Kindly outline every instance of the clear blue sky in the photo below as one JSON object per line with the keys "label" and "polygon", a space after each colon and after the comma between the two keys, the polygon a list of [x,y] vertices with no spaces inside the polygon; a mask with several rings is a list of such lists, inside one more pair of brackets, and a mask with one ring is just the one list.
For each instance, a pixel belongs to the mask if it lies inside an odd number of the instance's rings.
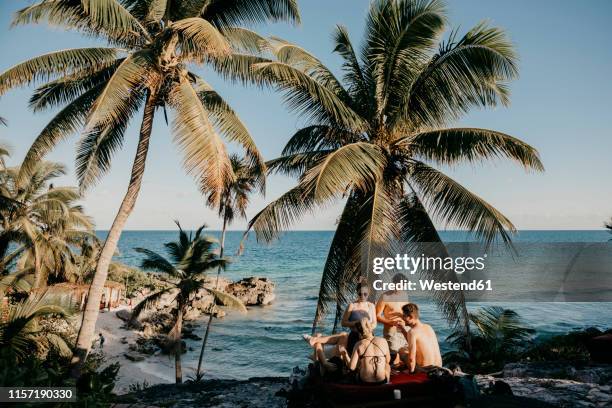
{"label": "clear blue sky", "polygon": [[[520,78],[512,84],[512,105],[508,108],[473,112],[460,123],[464,125],[493,128],[519,137],[536,147],[541,153],[546,169],[544,174],[528,174],[512,164],[489,162],[476,167],[466,166],[450,170],[451,175],[501,210],[521,229],[600,229],[604,220],[612,216],[612,133],[610,120],[612,116],[612,46],[612,3],[608,0],[571,1],[567,0],[463,0],[449,2],[450,22],[464,32],[483,18],[507,30],[521,55]],[[162,120],[157,120],[143,188],[136,208],[128,223],[128,229],[173,229],[172,219],[178,219],[190,228],[204,222],[216,229],[220,224],[212,211],[206,209],[193,181],[182,172],[179,156],[170,141],[169,130]],[[279,24],[256,28],[260,33],[280,36],[300,44],[337,70],[339,58],[332,54],[330,31],[337,22],[348,26],[355,43],[361,39],[364,18],[369,0],[300,0],[303,22],[299,28]],[[232,105],[247,125],[266,158],[275,158],[288,138],[301,124],[283,107],[279,95],[225,83],[210,72],[202,70],[203,74]],[[26,1],[5,1],[0,4],[0,71],[32,56],[58,49],[96,44],[91,39],[45,26],[26,26],[10,29],[9,24],[15,10],[30,3]],[[84,199],[86,209],[95,219],[99,229],[108,229],[126,187],[138,129],[131,127],[123,151],[116,155],[112,170]],[[9,120],[9,128],[0,128],[0,139],[13,147],[12,164],[17,164],[33,140],[53,114],[33,114],[27,109],[30,88],[12,91],[0,98],[0,115]],[[295,229],[333,229],[341,207],[338,203],[295,225]],[[255,198],[248,214],[252,214],[293,185],[293,180],[282,177],[271,177],[266,198]],[[75,135],[73,139],[60,145],[48,158],[68,164],[70,173],[61,184],[74,184]],[[232,228],[241,229],[245,224],[237,221]]]}

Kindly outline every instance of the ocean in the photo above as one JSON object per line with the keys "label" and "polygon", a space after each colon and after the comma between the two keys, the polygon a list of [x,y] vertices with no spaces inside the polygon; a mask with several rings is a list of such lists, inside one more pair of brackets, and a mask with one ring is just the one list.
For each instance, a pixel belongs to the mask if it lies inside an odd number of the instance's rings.
{"label": "ocean", "polygon": [[[250,308],[246,315],[229,311],[226,317],[214,320],[205,358],[204,369],[208,378],[243,379],[259,376],[288,376],[294,366],[305,367],[308,363],[308,349],[300,335],[310,332],[323,267],[333,235],[332,231],[295,231],[284,233],[280,240],[270,245],[258,244],[252,233],[247,241],[243,255],[235,259],[223,275],[233,280],[254,276],[267,277],[275,283],[276,300],[271,306]],[[603,328],[612,327],[612,303],[514,303],[500,305],[513,309],[542,336],[593,326]],[[125,231],[119,243],[118,261],[138,267],[142,256],[134,251],[134,247],[143,247],[162,253],[164,243],[176,239],[177,231]],[[612,237],[605,231],[521,231],[514,238],[514,242],[606,242]],[[422,318],[436,329],[443,350],[449,349],[443,339],[449,334],[448,325],[432,304],[421,304]],[[189,350],[183,358],[183,369],[186,376],[193,375],[201,342],[187,340]],[[229,231],[226,240],[226,254],[235,255],[243,232]],[[454,231],[441,232],[444,241],[461,241],[466,239],[466,233]],[[173,361],[168,358],[168,381],[173,381]],[[485,303],[469,303],[469,310],[475,310]],[[203,319],[195,333],[203,336]],[[218,236],[220,232],[210,231],[209,235]],[[104,238],[105,232],[99,232],[100,237]],[[147,369],[145,361],[142,366]]]}

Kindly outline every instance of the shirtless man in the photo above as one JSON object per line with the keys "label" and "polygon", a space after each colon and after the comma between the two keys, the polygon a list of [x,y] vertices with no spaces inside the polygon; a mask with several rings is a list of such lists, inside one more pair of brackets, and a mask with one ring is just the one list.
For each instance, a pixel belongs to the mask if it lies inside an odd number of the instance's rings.
{"label": "shirtless man", "polygon": [[[408,303],[406,299],[401,299],[403,295],[397,290],[385,292],[381,295],[376,305],[376,317],[378,322],[383,324],[383,336],[387,341],[391,354],[391,365],[395,366],[400,363],[399,354],[399,350],[407,345],[406,340],[402,332],[397,327],[398,323],[403,324],[403,316],[402,307]],[[393,278],[392,282],[396,284],[407,278],[401,274],[396,274]]]}
{"label": "shirtless man", "polygon": [[404,323],[411,328],[408,331],[401,323],[397,326],[402,332],[406,338],[408,344],[407,348],[400,350],[400,356],[406,363],[411,373],[418,369],[423,369],[430,366],[442,367],[442,359],[436,334],[431,326],[420,321],[418,305],[412,303],[408,303],[402,307]]}

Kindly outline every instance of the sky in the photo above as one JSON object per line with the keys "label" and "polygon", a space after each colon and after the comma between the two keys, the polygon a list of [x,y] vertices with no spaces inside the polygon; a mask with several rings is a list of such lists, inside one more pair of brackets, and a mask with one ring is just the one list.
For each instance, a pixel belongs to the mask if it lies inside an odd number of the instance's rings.
{"label": "sky", "polygon": [[[511,162],[489,161],[475,166],[464,165],[444,170],[455,179],[503,212],[518,229],[601,229],[604,221],[612,217],[612,129],[610,121],[612,117],[612,46],[612,2],[605,0],[574,1],[566,0],[448,0],[450,26],[464,33],[483,19],[506,30],[520,54],[520,77],[511,84],[511,107],[472,111],[456,125],[489,128],[516,136],[538,149],[546,169],[544,173],[528,173]],[[158,113],[140,197],[126,227],[132,230],[173,229],[175,218],[189,229],[205,223],[215,230],[222,224],[214,211],[207,208],[194,180],[184,173],[168,127]],[[259,33],[285,38],[306,48],[339,74],[340,58],[332,52],[331,30],[337,24],[347,25],[354,44],[360,44],[369,0],[300,0],[302,25],[295,27],[283,23],[254,27]],[[207,68],[196,68],[234,108],[248,127],[266,160],[277,157],[288,139],[304,123],[286,109],[280,96],[274,92],[225,82]],[[9,28],[13,13],[31,2],[14,0],[0,2],[0,72],[32,56],[64,48],[105,45],[90,38],[44,25],[32,25]],[[99,230],[109,228],[127,186],[138,134],[136,123],[128,129],[124,148],[114,156],[112,170],[83,199],[84,208],[94,219]],[[33,114],[27,106],[34,87],[27,87],[8,92],[0,98],[0,115],[9,121],[9,127],[0,127],[0,142],[8,144],[12,150],[10,165],[18,165],[33,140],[56,111]],[[292,227],[297,230],[333,230],[343,204],[339,201],[306,217]],[[280,175],[268,178],[266,197],[253,197],[248,213],[250,217],[295,184],[295,180]],[[47,159],[66,163],[69,173],[55,185],[75,185],[74,160],[79,135],[75,135],[48,155]],[[243,229],[247,222],[238,219],[230,229]],[[441,229],[453,227],[440,224]]]}

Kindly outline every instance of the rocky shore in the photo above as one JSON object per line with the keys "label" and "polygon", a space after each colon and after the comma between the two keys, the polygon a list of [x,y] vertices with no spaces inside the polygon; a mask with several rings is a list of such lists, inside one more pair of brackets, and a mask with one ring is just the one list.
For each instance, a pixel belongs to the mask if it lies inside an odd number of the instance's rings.
{"label": "rocky shore", "polygon": [[[538,363],[528,364],[507,364],[501,376],[476,375],[475,378],[483,395],[481,400],[474,401],[474,406],[499,407],[558,407],[563,408],[586,407],[612,407],[612,393],[610,380],[612,379],[612,365],[586,365],[579,367],[561,363]],[[244,381],[216,380],[180,385],[159,385],[120,396],[115,408],[130,407],[171,407],[180,408],[193,406],[231,408],[237,407],[252,408],[280,408],[288,406],[287,394],[291,387],[289,378],[277,377],[255,378]],[[486,395],[492,384],[501,381],[510,386],[511,393],[497,391],[496,395]],[[598,379],[600,383],[553,377],[566,375],[562,373],[570,373],[586,380]]]}
{"label": "rocky shore", "polygon": [[[132,306],[125,305],[114,311],[101,313],[98,320],[96,331],[103,334],[106,341],[102,350],[96,347],[93,352],[102,353],[105,363],[113,363],[117,362],[121,364],[118,381],[115,388],[116,393],[124,393],[134,388],[156,384],[174,382],[173,363],[168,356],[170,351],[166,336],[173,324],[171,312],[174,300],[174,293],[167,294],[138,320],[131,319],[131,308],[148,294],[143,293],[132,301]],[[218,289],[239,297],[248,307],[269,305],[275,299],[273,282],[265,278],[253,277],[233,282],[221,277]],[[186,340],[201,341],[203,318],[210,313],[221,318],[226,314],[221,305],[213,306],[213,298],[207,291],[203,290],[196,294],[196,299],[186,315],[182,336]],[[213,288],[216,283],[214,279],[209,279],[208,285]],[[187,351],[187,343],[183,341],[183,352]],[[187,371],[189,362],[186,362]]]}
{"label": "rocky shore", "polygon": [[501,379],[490,376],[478,375],[476,379],[481,389],[487,388],[490,384],[500,380],[509,385],[514,395],[532,398],[562,408],[587,407],[612,407],[612,365],[606,364],[573,364],[565,362],[546,362],[542,363],[519,363],[507,364],[504,368]]}

